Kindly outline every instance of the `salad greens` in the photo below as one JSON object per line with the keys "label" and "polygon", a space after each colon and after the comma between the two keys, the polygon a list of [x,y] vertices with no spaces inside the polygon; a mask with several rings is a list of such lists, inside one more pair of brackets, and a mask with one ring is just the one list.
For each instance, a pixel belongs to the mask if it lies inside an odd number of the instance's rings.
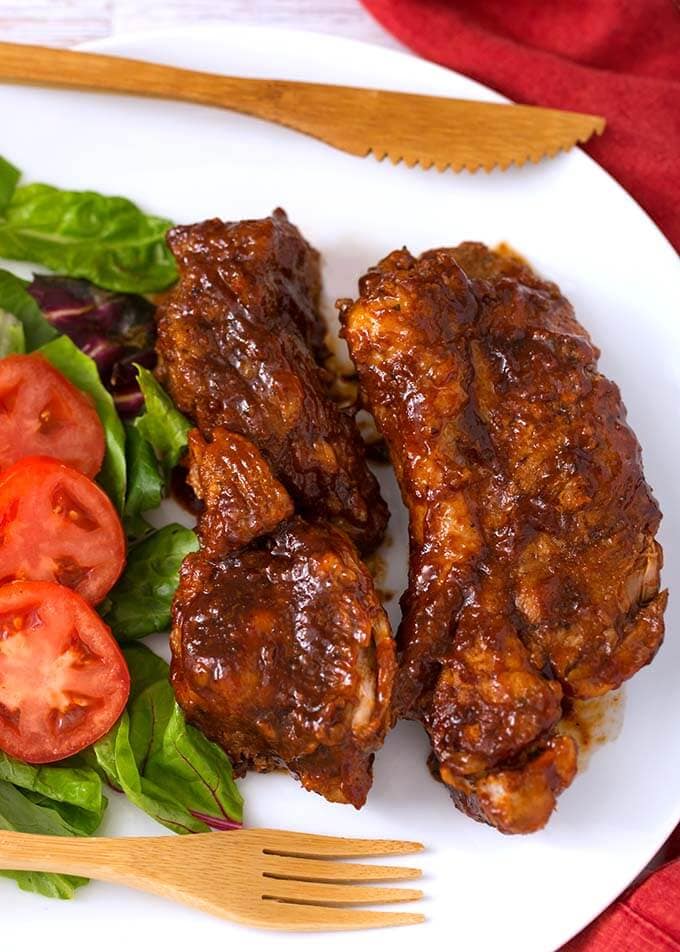
{"label": "salad greens", "polygon": [[31,799],[44,805],[50,802],[66,822],[85,833],[93,833],[100,825],[106,805],[101,779],[94,770],[84,767],[49,765],[34,766],[16,760],[0,751],[0,780],[11,783],[30,793]]}
{"label": "salad greens", "polygon": [[113,729],[88,752],[88,758],[95,763],[112,786],[123,791],[130,800],[163,825],[178,833],[205,832],[210,828],[229,829],[241,826],[243,801],[233,781],[230,762],[222,750],[186,723],[183,713],[176,703],[168,675],[168,665],[143,645],[133,645],[123,650],[132,678],[131,698],[127,710]]}
{"label": "salad greens", "polygon": [[[0,829],[65,836],[93,834],[101,824],[107,802],[103,792],[102,780],[95,770],[87,767],[57,766],[32,766],[15,760],[0,752]],[[77,887],[88,881],[80,877],[35,872],[1,871],[0,875],[15,879],[22,889],[36,892],[51,898],[71,899]]]}
{"label": "salad greens", "polygon": [[67,191],[40,183],[17,187],[0,213],[0,258],[34,262],[76,278],[85,278],[109,290],[123,292],[150,293],[165,289],[177,279],[176,264],[165,242],[165,235],[171,223],[165,219],[146,215],[128,199],[103,195],[90,191]]}
{"label": "salad greens", "polygon": [[57,337],[58,333],[48,322],[44,317],[38,305],[26,289],[29,284],[8,271],[0,269],[0,309],[12,315],[23,324],[25,343],[25,349],[30,352]]}
{"label": "salad greens", "polygon": [[178,464],[186,449],[188,434],[192,424],[178,411],[153,374],[139,365],[138,369],[138,380],[145,402],[145,412],[136,419],[134,425],[153,448],[167,479],[174,467]]}
{"label": "salad greens", "polygon": [[0,212],[9,204],[21,176],[20,171],[0,155]]}
{"label": "salad greens", "polygon": [[119,415],[124,418],[134,417],[142,408],[143,398],[137,382],[135,362],[152,369],[156,364],[154,306],[147,298],[137,294],[125,294],[103,290],[89,281],[56,275],[35,275],[26,290],[37,303],[43,316],[57,332],[67,334],[77,346],[96,362],[103,385],[112,393]]}
{"label": "salad greens", "polygon": [[162,473],[153,448],[136,427],[129,425],[126,428],[126,454],[128,481],[128,488],[124,511],[124,524],[129,538],[136,539],[145,536],[152,529],[141,514],[158,508],[166,494],[166,480]]}
{"label": "salad greens", "polygon": [[96,365],[93,360],[76,347],[69,337],[63,335],[40,348],[39,353],[44,357],[77,387],[90,395],[95,405],[104,429],[106,442],[106,454],[98,480],[121,512],[125,501],[126,481],[125,431],[118,415],[112,398],[101,382]]}
{"label": "salad greens", "polygon": [[[52,808],[35,803],[17,787],[8,782],[0,781],[0,829],[60,836],[86,835],[63,820],[59,813]],[[22,890],[39,893],[49,898],[69,899],[73,897],[77,888],[87,882],[85,878],[68,875],[25,871],[1,870],[0,876],[14,879]]]}
{"label": "salad greens", "polygon": [[186,555],[198,549],[198,541],[194,531],[177,524],[171,524],[163,527],[135,545],[130,549],[126,568],[121,578],[109,595],[102,610],[103,617],[120,640],[128,640],[167,630],[170,624],[172,599],[179,582],[179,570]]}
{"label": "salad greens", "polygon": [[0,359],[11,354],[23,354],[25,351],[25,337],[24,328],[21,322],[12,314],[4,310],[0,309]]}
{"label": "salad greens", "polygon": [[[177,524],[154,531],[143,515],[157,508],[166,496],[170,474],[185,453],[190,426],[149,370],[155,363],[153,305],[140,295],[168,287],[177,277],[176,265],[163,239],[170,222],[143,214],[132,202],[91,192],[63,191],[44,184],[19,186],[20,171],[0,156],[0,257],[35,262],[64,274],[35,276],[31,284],[0,268],[0,356],[37,351],[93,399],[106,435],[106,454],[99,480],[119,509],[131,543],[126,571],[99,610],[122,642],[167,629],[183,557],[198,548],[196,533]],[[100,826],[107,804],[102,788],[105,781],[170,830],[183,833],[239,827],[244,804],[233,780],[231,765],[223,751],[187,723],[173,696],[167,663],[141,644],[131,643],[122,648],[131,674],[131,692],[126,711],[108,734],[82,753],[59,764],[36,767],[15,760],[0,752],[0,828],[57,835],[92,835]],[[21,888],[65,900],[88,880],[74,876],[0,870],[0,876],[13,878]]]}
{"label": "salad greens", "polygon": [[190,424],[177,409],[150,371],[142,367],[135,368],[145,403],[144,411],[125,432],[114,399],[104,385],[96,363],[65,334],[61,335],[45,318],[34,298],[26,291],[27,283],[8,272],[0,270],[0,354],[31,352],[36,349],[80,389],[92,397],[104,428],[107,449],[103,467],[98,479],[123,515],[131,538],[137,538],[148,530],[140,514],[158,507],[165,495],[170,472],[185,450]]}

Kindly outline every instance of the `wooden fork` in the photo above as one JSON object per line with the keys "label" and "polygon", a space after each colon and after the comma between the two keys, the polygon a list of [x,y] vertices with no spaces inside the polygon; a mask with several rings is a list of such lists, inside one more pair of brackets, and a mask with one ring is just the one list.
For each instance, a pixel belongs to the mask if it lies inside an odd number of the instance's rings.
{"label": "wooden fork", "polygon": [[97,90],[187,101],[233,110],[296,129],[353,155],[365,156],[372,152],[376,158],[440,169],[469,170],[503,168],[555,155],[605,130],[605,120],[601,117],[531,106],[488,103],[370,89],[271,79],[255,79],[218,75],[100,54],[0,42],[0,80],[86,90]]}
{"label": "wooden fork", "polygon": [[238,923],[269,929],[291,931],[340,931],[422,923],[424,915],[353,909],[354,905],[402,902],[423,898],[420,889],[376,887],[362,884],[381,881],[414,879],[422,874],[418,868],[337,862],[339,858],[413,853],[424,849],[418,842],[353,839],[271,830],[242,830],[168,837],[122,838],[71,838],[0,831],[0,868],[72,874],[124,885],[175,900]]}

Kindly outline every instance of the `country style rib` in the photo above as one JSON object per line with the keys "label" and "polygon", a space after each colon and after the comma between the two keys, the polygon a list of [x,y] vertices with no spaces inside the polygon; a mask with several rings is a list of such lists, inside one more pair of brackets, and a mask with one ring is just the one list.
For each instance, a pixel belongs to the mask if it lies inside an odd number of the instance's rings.
{"label": "country style rib", "polygon": [[415,259],[407,250],[393,252],[360,280],[358,300],[340,302],[344,334],[357,367],[362,395],[387,443],[410,517],[410,577],[398,639],[400,658],[396,713],[420,720],[432,739],[431,770],[446,783],[458,808],[509,833],[534,831],[546,824],[560,792],[570,784],[576,772],[576,744],[557,730],[564,695],[587,699],[614,689],[652,659],[662,641],[666,592],[658,592],[662,552],[655,538],[661,515],[643,476],[639,444],[627,423],[618,388],[596,370],[599,353],[556,286],[540,279],[518,259],[471,243],[428,252]]}

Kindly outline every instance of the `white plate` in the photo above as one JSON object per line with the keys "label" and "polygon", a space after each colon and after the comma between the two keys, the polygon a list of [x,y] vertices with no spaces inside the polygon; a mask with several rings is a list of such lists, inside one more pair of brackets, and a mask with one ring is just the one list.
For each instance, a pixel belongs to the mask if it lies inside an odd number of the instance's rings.
{"label": "white plate", "polygon": [[[582,152],[505,174],[440,174],[352,158],[289,131],[235,115],[195,107],[115,97],[0,87],[1,151],[24,170],[28,179],[124,194],[153,211],[185,223],[215,215],[229,219],[262,216],[281,204],[324,256],[327,303],[354,293],[357,276],[386,252],[405,243],[414,251],[464,240],[509,241],[564,290],[603,351],[602,369],[620,383],[631,421],[644,447],[646,472],[664,510],[665,584],[679,586],[680,534],[677,474],[680,470],[677,430],[680,383],[679,267],[672,248],[631,198]],[[680,641],[675,637],[677,602],[670,601],[667,642],[653,666],[641,672],[627,687],[623,729],[616,740],[599,749],[565,795],[545,832],[511,839],[461,816],[425,769],[426,741],[417,725],[405,724],[393,732],[376,761],[376,781],[365,810],[328,804],[283,775],[251,776],[243,783],[248,824],[352,835],[418,838],[430,847],[424,857],[427,924],[414,928],[346,936],[271,935],[238,928],[150,897],[96,883],[82,890],[72,903],[59,903],[20,893],[12,883],[0,881],[3,947],[34,950],[42,940],[55,952],[72,948],[74,938],[118,950],[123,942],[135,949],[237,948],[299,952],[372,949],[380,941],[395,950],[453,945],[466,952],[488,952],[495,949],[551,952],[604,908],[646,863],[680,819]],[[247,75],[347,83],[492,100],[500,97],[464,77],[403,54],[342,39],[287,31],[212,26],[107,40],[91,48],[191,67]],[[113,795],[105,833],[160,833],[162,829]],[[397,514],[392,532],[404,540],[404,521]]]}

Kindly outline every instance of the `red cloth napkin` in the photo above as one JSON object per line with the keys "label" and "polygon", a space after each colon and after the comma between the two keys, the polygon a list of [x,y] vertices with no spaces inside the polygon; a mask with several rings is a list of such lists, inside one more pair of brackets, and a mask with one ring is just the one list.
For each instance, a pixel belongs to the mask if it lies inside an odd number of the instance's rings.
{"label": "red cloth napkin", "polygon": [[366,8],[389,30],[420,55],[472,77],[516,101],[603,115],[608,121],[606,132],[585,147],[588,153],[620,182],[652,217],[680,252],[680,3],[676,0],[461,0],[361,0]]}
{"label": "red cloth napkin", "polygon": [[[586,146],[586,151],[618,180],[643,206],[680,252],[680,0],[405,0],[361,0],[366,8],[389,30],[420,55],[472,77],[519,102],[600,114],[607,119],[607,131]],[[637,882],[588,928],[564,947],[564,952],[680,952],[680,858],[680,827]]]}

